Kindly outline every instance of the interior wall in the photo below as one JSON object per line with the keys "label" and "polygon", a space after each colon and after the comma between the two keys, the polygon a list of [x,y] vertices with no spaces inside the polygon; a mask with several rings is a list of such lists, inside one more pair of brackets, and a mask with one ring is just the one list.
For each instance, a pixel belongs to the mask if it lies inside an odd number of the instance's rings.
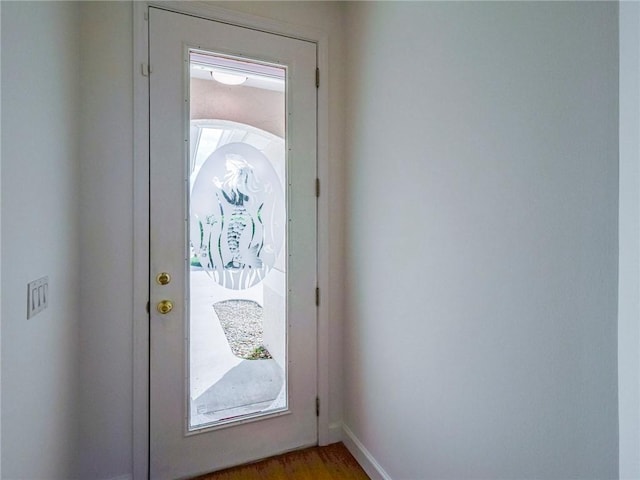
{"label": "interior wall", "polygon": [[[2,438],[2,478],[77,479],[75,461],[78,446],[77,417],[79,406],[78,292],[79,280],[78,168],[79,54],[79,9],[76,3],[2,2],[1,52],[2,74],[2,246]],[[49,277],[49,307],[33,318],[26,320],[27,283],[45,275]]]}
{"label": "interior wall", "polygon": [[619,25],[620,37],[620,157],[619,296],[618,360],[619,419],[620,478],[631,480],[640,478],[640,381],[640,268],[640,60],[640,2],[620,2]]}
{"label": "interior wall", "polygon": [[132,457],[133,285],[133,76],[139,72],[133,70],[132,4],[128,2],[82,2],[81,57],[81,135],[80,208],[81,238],[80,259],[82,270],[80,290],[82,322],[80,342],[82,391],[79,415],[81,430],[80,471],[82,479],[101,479],[112,478],[132,472]]}
{"label": "interior wall", "polygon": [[346,119],[347,193],[344,204],[347,221],[346,276],[347,320],[344,345],[345,425],[392,479],[535,478],[618,478],[617,338],[618,186],[618,8],[616,3],[352,2],[347,5],[347,69]]}
{"label": "interior wall", "polygon": [[[2,341],[2,310],[0,306],[0,411],[2,411],[1,403],[2,393],[2,347],[1,349]],[[2,430],[1,413],[0,416],[0,480],[2,477]],[[2,251],[2,210],[0,206],[0,252]],[[2,278],[2,256],[0,253],[0,305],[2,302],[1,298]],[[0,148],[0,197],[1,199],[2,171],[2,157],[1,146]],[[0,40],[2,36],[2,4],[0,1]],[[1,86],[2,72],[2,63],[0,59],[0,84]],[[2,116],[0,113],[0,132],[2,132]],[[0,87],[0,106],[2,105],[2,90]]]}

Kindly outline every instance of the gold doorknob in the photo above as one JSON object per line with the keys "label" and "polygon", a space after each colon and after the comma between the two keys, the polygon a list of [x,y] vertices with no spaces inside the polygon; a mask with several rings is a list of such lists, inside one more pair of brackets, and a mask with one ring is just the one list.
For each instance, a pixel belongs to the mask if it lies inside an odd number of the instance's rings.
{"label": "gold doorknob", "polygon": [[161,314],[167,314],[172,311],[173,307],[173,305],[172,301],[168,300],[161,300],[157,305],[157,311]]}
{"label": "gold doorknob", "polygon": [[170,274],[166,272],[161,272],[163,273],[158,274],[156,278],[157,283],[161,285],[166,285],[170,283],[171,279],[171,278]]}

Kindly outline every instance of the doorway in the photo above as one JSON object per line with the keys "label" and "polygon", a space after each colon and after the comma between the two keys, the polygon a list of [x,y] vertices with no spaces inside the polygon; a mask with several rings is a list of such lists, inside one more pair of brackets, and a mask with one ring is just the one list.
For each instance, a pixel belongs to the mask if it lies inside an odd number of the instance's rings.
{"label": "doorway", "polygon": [[[152,478],[178,478],[204,473],[317,443],[316,383],[316,193],[316,49],[313,43],[154,8],[149,8],[150,118],[150,474]],[[256,359],[245,358],[233,351],[233,329],[253,329]],[[228,370],[221,360],[225,343],[238,360]],[[259,98],[260,90],[268,91],[273,102],[272,111]],[[251,93],[242,110],[237,99],[241,90]],[[252,125],[251,117],[268,117],[266,124]],[[252,115],[247,109],[255,108],[261,115]],[[192,97],[200,89],[202,97]]]}

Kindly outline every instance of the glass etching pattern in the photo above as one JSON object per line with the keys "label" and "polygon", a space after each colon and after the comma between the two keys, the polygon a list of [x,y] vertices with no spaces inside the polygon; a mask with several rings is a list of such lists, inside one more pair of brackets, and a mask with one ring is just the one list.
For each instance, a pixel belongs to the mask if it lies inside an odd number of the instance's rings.
{"label": "glass etching pattern", "polygon": [[285,208],[283,191],[278,176],[268,159],[253,146],[243,143],[230,143],[220,147],[206,159],[195,180],[191,196],[191,245],[201,266],[219,285],[232,290],[247,289],[259,283],[274,266],[283,244]]}
{"label": "glass etching pattern", "polygon": [[[190,51],[189,126],[189,258],[185,265],[189,271],[189,344],[188,429],[193,432],[246,420],[285,410],[288,405],[287,354],[287,302],[286,173],[285,68],[199,51]],[[220,72],[244,77],[243,84],[231,85],[218,79]]]}

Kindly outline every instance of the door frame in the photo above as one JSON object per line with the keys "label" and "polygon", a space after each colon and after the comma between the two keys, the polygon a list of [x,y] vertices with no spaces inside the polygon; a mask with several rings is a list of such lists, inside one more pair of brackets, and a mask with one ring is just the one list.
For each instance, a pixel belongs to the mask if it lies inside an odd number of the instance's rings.
{"label": "door frame", "polygon": [[[133,476],[135,480],[149,478],[149,315],[148,311],[149,291],[149,206],[149,87],[147,67],[149,55],[148,28],[148,7],[155,6],[163,9],[315,43],[317,51],[317,64],[323,77],[328,79],[328,34],[318,29],[304,27],[201,3],[173,1],[143,1],[132,2],[133,14],[133,46],[134,98],[133,194],[134,204],[133,245],[134,251],[133,268]],[[326,294],[321,296],[317,312],[317,392],[321,405],[328,405],[329,393],[329,300]],[[317,94],[317,176],[321,185],[328,185],[328,80],[320,82]],[[317,228],[317,275],[320,292],[329,292],[329,241],[327,228]],[[323,446],[331,441],[328,408],[320,408],[318,420],[318,443]],[[328,225],[329,219],[328,195],[319,195],[317,206],[317,225]]]}

